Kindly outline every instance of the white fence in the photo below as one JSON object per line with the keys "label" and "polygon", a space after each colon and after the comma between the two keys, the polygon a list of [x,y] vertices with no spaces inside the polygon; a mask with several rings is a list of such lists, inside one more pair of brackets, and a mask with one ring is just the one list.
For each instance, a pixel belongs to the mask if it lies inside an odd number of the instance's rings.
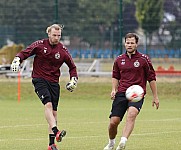
{"label": "white fence", "polygon": [[[111,76],[111,72],[108,72],[102,71],[101,66],[101,60],[97,59],[96,59],[91,62],[77,62],[75,63],[77,67],[78,75],[81,76]],[[28,60],[30,59],[26,60],[25,60],[21,66],[20,75],[22,77],[28,78],[31,77],[32,69],[32,60]],[[0,74],[5,74],[7,78],[16,77],[18,76],[18,73],[12,72],[10,69],[10,65],[6,65],[6,66],[8,69],[6,70],[2,69],[2,72],[0,69]],[[62,77],[63,76],[68,75],[69,72],[67,71],[69,70],[66,64],[63,64],[61,68],[60,68]],[[6,67],[4,66],[0,66],[0,68]]]}

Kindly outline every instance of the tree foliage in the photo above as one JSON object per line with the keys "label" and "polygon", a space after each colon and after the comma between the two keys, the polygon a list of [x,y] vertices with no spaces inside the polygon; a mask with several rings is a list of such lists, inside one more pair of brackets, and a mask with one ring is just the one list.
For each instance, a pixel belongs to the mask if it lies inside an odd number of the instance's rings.
{"label": "tree foliage", "polygon": [[[95,45],[97,41],[103,41],[104,39],[105,33],[107,28],[115,21],[116,17],[119,12],[119,7],[115,7],[117,6],[117,1],[107,0],[92,1],[88,0],[77,0],[73,2],[70,0],[63,0],[59,2],[59,6],[60,22],[66,25],[65,27],[67,28],[65,34],[72,36],[79,36],[82,41],[86,41],[87,42],[91,45]],[[73,28],[73,33],[72,31]]]}
{"label": "tree foliage", "polygon": [[163,0],[137,0],[136,5],[136,15],[137,21],[138,21],[140,26],[145,32],[146,33],[151,34],[155,31],[159,29],[161,22],[163,18]]}
{"label": "tree foliage", "polygon": [[[161,24],[160,31],[159,33],[158,31],[158,36],[160,40],[165,47],[165,48],[172,49],[181,49],[181,15],[181,1],[175,0],[169,1],[171,0],[165,0],[164,7],[165,14],[163,20]],[[167,42],[165,42],[165,32],[169,32],[169,36],[172,38]],[[172,17],[172,19],[169,18]]]}
{"label": "tree foliage", "polygon": [[[41,1],[27,0],[21,0],[17,1],[11,0],[1,0],[0,3],[1,11],[0,16],[0,28],[7,30],[11,29],[13,37],[13,38],[10,39],[18,43],[22,42],[26,45],[31,43],[32,41],[45,37],[45,32],[43,32],[49,24],[51,24],[54,17],[54,10],[53,12],[54,7],[52,3],[51,2],[43,3]],[[8,36],[4,38],[9,38],[9,34]]]}
{"label": "tree foliage", "polygon": [[[87,42],[91,45],[95,45],[99,41],[104,41],[106,29],[110,27],[113,21],[115,21],[116,17],[119,13],[118,1],[106,0],[93,1],[87,0],[57,0],[58,4],[58,12],[56,12],[56,5],[55,1],[50,0],[45,2],[32,0],[21,0],[21,2],[10,0],[0,0],[1,13],[0,26],[9,26],[13,28],[14,34],[20,36],[13,39],[17,42],[22,41],[25,43],[29,43],[38,38],[45,36],[44,32],[47,26],[58,21],[58,23],[65,25],[65,29],[63,33],[64,36],[79,37],[81,41]],[[58,15],[58,20],[55,20],[55,15]]]}
{"label": "tree foliage", "polygon": [[[24,43],[26,46],[35,40],[48,37],[45,32],[47,26],[53,23],[57,22],[61,24],[64,24],[65,28],[63,32],[63,37],[68,36],[72,39],[78,39],[80,43],[85,43],[92,47],[102,47],[107,42],[113,41],[113,48],[118,49],[121,38],[120,35],[120,21],[123,20],[122,28],[123,36],[128,32],[135,32],[138,27],[138,22],[140,27],[144,29],[145,32],[151,34],[160,28],[162,32],[159,31],[158,36],[162,37],[165,31],[169,31],[172,38],[168,45],[175,45],[179,46],[181,36],[180,25],[181,22],[180,4],[179,0],[164,0],[164,8],[163,5],[163,0],[123,0],[122,13],[123,14],[120,18],[120,0],[81,0],[48,0],[44,2],[35,0],[0,0],[0,34],[1,32],[0,41],[0,46],[5,43],[4,40],[9,38],[17,43]],[[163,8],[165,13],[167,12],[175,16],[175,20],[163,21]],[[58,2],[57,7],[55,2]],[[167,19],[165,15],[164,19]]]}

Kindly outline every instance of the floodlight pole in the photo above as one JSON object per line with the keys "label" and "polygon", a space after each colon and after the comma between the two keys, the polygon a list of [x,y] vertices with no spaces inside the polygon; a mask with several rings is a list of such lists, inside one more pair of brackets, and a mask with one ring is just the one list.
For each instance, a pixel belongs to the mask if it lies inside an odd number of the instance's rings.
{"label": "floodlight pole", "polygon": [[120,39],[119,43],[120,47],[120,54],[124,53],[123,52],[123,48],[122,50],[123,46],[122,40],[123,34],[123,16],[122,18],[123,14],[122,15],[123,11],[123,4],[122,0],[120,0],[120,7],[119,20],[119,30],[120,34],[119,32]]}
{"label": "floodlight pole", "polygon": [[21,96],[21,74],[19,70],[18,75],[18,89],[17,94],[18,92],[17,96],[18,94],[18,104],[20,102]]}

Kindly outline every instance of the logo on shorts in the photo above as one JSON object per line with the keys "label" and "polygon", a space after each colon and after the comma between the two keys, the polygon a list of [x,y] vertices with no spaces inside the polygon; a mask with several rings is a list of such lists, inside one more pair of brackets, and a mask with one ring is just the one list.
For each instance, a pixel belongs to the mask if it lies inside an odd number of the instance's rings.
{"label": "logo on shorts", "polygon": [[139,67],[140,65],[139,61],[137,59],[134,63],[134,67]]}
{"label": "logo on shorts", "polygon": [[55,58],[58,59],[60,58],[60,56],[59,52],[55,54]]}

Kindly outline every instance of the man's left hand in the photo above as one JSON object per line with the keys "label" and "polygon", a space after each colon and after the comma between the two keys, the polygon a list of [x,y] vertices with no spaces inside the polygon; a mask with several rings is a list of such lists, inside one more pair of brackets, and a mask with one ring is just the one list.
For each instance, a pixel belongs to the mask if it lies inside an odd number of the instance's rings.
{"label": "man's left hand", "polygon": [[77,86],[77,77],[72,77],[70,81],[70,82],[67,83],[66,88],[68,91],[73,92],[74,90]]}
{"label": "man's left hand", "polygon": [[157,110],[159,107],[159,100],[157,96],[156,98],[154,98],[152,102],[152,103],[153,108],[155,104]]}

